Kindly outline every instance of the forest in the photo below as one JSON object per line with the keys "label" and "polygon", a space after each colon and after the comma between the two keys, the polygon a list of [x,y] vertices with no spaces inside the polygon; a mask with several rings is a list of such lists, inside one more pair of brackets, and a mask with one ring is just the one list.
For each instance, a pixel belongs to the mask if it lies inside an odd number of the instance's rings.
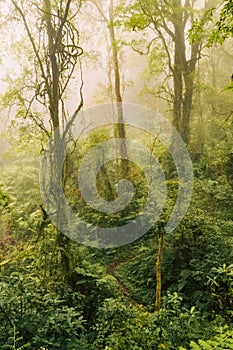
{"label": "forest", "polygon": [[233,349],[233,41],[233,0],[0,0],[0,30],[1,34],[0,63],[0,349],[27,350],[201,350]]}

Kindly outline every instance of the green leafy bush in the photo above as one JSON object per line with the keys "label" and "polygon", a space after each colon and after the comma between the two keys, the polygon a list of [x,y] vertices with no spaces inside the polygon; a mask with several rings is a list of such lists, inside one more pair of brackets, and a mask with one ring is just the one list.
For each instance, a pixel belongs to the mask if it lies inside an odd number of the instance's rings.
{"label": "green leafy bush", "polygon": [[[198,340],[198,342],[191,341],[190,345],[190,349],[193,350],[216,350],[233,349],[233,331],[231,330],[226,330],[221,333],[217,335],[215,335],[212,339],[206,340]],[[181,347],[180,350],[186,350],[185,348]]]}
{"label": "green leafy bush", "polygon": [[4,346],[7,340],[11,345],[13,334],[13,329],[16,329],[19,335],[18,340],[18,347],[24,346],[26,342],[30,344],[30,348],[40,347],[42,345],[52,350],[65,348],[70,349],[78,346],[82,337],[84,329],[84,322],[80,305],[77,303],[78,299],[76,299],[76,305],[69,305],[68,294],[61,295],[45,288],[41,286],[39,279],[34,276],[29,276],[22,273],[15,272],[8,277],[2,277],[0,283],[0,345]]}

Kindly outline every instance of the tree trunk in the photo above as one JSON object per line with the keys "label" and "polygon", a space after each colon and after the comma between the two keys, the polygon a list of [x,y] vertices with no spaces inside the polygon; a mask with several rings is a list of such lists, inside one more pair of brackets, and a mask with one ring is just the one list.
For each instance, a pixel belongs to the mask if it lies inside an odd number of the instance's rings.
{"label": "tree trunk", "polygon": [[118,163],[119,167],[118,176],[123,178],[127,177],[128,171],[128,161],[124,160],[127,156],[126,135],[124,121],[122,103],[122,101],[120,75],[118,56],[117,47],[115,36],[114,20],[113,15],[113,0],[110,0],[109,13],[110,22],[108,27],[109,31],[111,45],[112,51],[113,64],[114,74],[114,85],[115,99],[118,104],[117,109],[117,123],[114,129],[114,136],[121,139],[121,148],[119,151],[119,157],[122,159]]}
{"label": "tree trunk", "polygon": [[159,230],[158,243],[158,250],[156,264],[156,291],[155,310],[157,312],[159,312],[161,307],[161,299],[162,279],[162,262],[163,254],[164,234],[164,229],[162,226]]}
{"label": "tree trunk", "polygon": [[189,62],[187,62],[186,61],[184,74],[185,90],[183,101],[183,112],[181,130],[181,134],[186,144],[189,144],[190,140],[190,123],[192,107],[193,96],[194,82],[194,77],[198,56],[199,48],[199,44],[193,44],[191,48],[191,57]]}
{"label": "tree trunk", "polygon": [[[58,179],[62,178],[64,187],[64,175],[60,173],[60,165],[63,164],[64,154],[63,155],[64,150],[61,146],[61,136],[59,116],[59,103],[60,99],[59,92],[59,79],[60,75],[57,57],[57,34],[53,27],[51,11],[51,0],[44,0],[44,17],[47,29],[49,53],[49,60],[51,64],[50,81],[49,105],[50,118],[53,124],[54,138],[54,157],[52,160],[51,169],[53,173],[51,181],[54,181],[55,193],[54,195],[60,197],[56,199],[57,206],[56,210],[57,220],[57,227],[62,227],[62,223],[66,220],[63,208],[63,200],[62,200],[59,188],[60,184]],[[57,229],[57,239],[58,251],[61,257],[61,261],[64,279],[69,282],[71,271],[71,267],[69,253],[70,240]]]}
{"label": "tree trunk", "polygon": [[174,26],[174,41],[175,46],[174,61],[173,79],[174,85],[174,101],[173,112],[174,124],[179,131],[181,130],[182,116],[182,111],[183,89],[183,76],[185,57],[184,31],[183,27],[182,18],[178,19],[177,17],[177,22]]}
{"label": "tree trunk", "polygon": [[49,57],[51,64],[51,83],[50,87],[51,89],[51,93],[49,97],[49,109],[50,115],[53,125],[53,129],[56,130],[59,126],[59,70],[57,62],[55,42],[54,32],[52,23],[51,12],[51,0],[44,0],[44,16],[46,24],[47,30],[48,39],[49,53]]}
{"label": "tree trunk", "polygon": [[197,61],[198,60],[199,44],[193,44],[191,48],[191,57],[189,61],[187,60],[186,55],[186,50],[184,37],[185,33],[183,22],[179,24],[175,26],[175,47],[174,68],[173,72],[174,92],[173,118],[174,124],[177,129],[181,135],[186,144],[190,144],[190,122],[192,106],[193,97],[194,79],[195,70]]}

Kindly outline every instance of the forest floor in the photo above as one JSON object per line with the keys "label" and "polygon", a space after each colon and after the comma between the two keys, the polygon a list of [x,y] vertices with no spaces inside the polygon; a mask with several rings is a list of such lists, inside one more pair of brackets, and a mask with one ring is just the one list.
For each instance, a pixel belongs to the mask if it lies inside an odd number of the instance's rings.
{"label": "forest floor", "polygon": [[130,258],[117,260],[116,261],[110,262],[107,269],[107,273],[115,278],[118,288],[121,293],[128,301],[134,305],[138,305],[138,302],[134,299],[131,297],[131,293],[130,292],[122,283],[115,274],[115,270],[121,265],[125,263],[130,260],[132,259]]}

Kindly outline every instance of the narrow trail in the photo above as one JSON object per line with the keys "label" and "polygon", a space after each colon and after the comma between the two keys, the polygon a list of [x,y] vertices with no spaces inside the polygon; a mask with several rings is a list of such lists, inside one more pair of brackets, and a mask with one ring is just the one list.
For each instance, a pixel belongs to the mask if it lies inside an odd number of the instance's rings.
{"label": "narrow trail", "polygon": [[117,260],[110,263],[109,264],[107,269],[107,273],[115,278],[118,288],[121,293],[128,301],[134,305],[140,305],[136,300],[131,297],[130,292],[121,282],[116,276],[115,273],[116,268],[128,261],[132,260],[132,258],[127,258],[125,259]]}

